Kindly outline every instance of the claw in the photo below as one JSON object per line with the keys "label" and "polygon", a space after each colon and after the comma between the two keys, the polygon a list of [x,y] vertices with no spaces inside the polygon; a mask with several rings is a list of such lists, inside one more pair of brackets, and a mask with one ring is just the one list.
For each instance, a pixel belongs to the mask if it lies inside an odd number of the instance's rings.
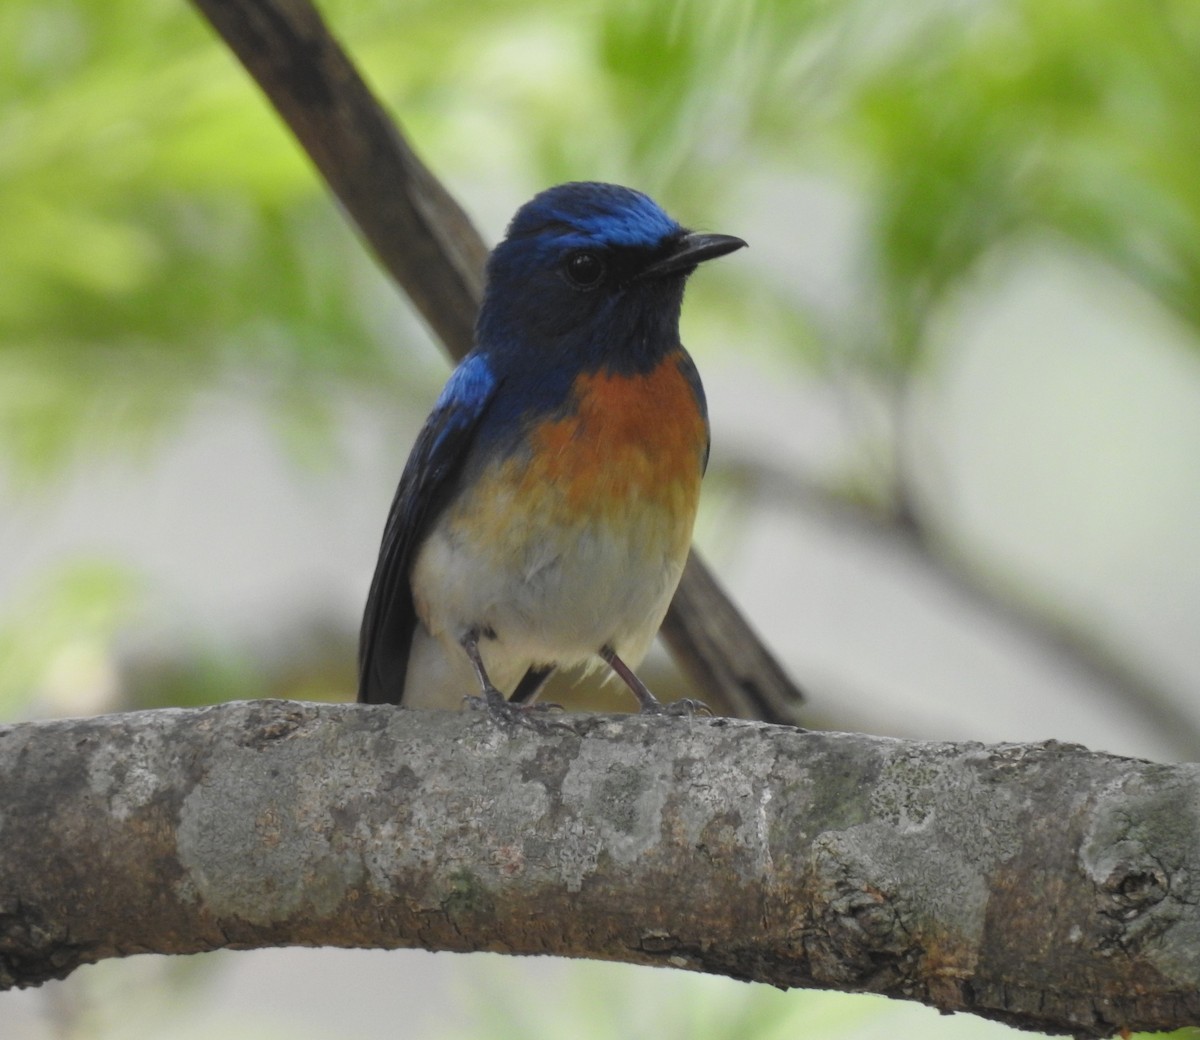
{"label": "claw", "polygon": [[515,704],[509,701],[502,692],[489,683],[481,696],[472,694],[464,696],[464,707],[474,711],[486,711],[497,723],[510,726],[515,725],[523,725],[542,733],[550,728],[571,728],[563,723],[549,720],[546,716],[564,710],[561,705],[554,703]]}
{"label": "claw", "polygon": [[639,714],[648,715],[663,715],[691,717],[697,714],[713,715],[711,709],[701,701],[693,699],[682,699],[665,706],[657,700],[646,686],[615,652],[611,646],[605,645],[599,652],[601,657],[627,685],[639,702]]}
{"label": "claw", "polygon": [[649,702],[643,702],[638,714],[649,715],[661,715],[681,717],[692,717],[698,715],[714,716],[710,707],[702,701],[695,699],[685,698],[664,704],[656,699]]}

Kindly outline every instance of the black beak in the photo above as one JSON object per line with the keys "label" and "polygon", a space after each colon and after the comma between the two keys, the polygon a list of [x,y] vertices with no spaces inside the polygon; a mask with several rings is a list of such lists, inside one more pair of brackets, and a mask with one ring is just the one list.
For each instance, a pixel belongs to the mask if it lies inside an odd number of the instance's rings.
{"label": "black beak", "polygon": [[702,262],[722,256],[747,246],[746,242],[738,237],[719,234],[687,233],[672,244],[668,253],[644,269],[639,276],[646,278],[653,278],[680,272],[689,272]]}

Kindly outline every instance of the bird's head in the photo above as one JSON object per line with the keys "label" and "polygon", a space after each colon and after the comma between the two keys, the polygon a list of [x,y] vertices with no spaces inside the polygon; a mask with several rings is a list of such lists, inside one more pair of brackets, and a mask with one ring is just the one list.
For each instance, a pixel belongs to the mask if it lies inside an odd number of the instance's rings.
{"label": "bird's head", "polygon": [[518,211],[489,260],[487,286],[478,329],[479,346],[489,352],[558,359],[619,369],[649,367],[678,345],[678,319],[685,281],[699,263],[741,248],[746,242],[731,236],[693,233],[675,222],[650,197],[626,187],[591,182],[561,184],[539,194]]}

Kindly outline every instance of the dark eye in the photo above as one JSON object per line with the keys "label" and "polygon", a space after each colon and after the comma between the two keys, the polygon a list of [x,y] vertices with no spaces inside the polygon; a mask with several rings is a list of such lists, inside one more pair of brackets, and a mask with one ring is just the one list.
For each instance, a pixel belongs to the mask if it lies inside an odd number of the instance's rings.
{"label": "dark eye", "polygon": [[598,285],[605,273],[605,264],[602,258],[594,252],[583,250],[579,250],[568,255],[564,264],[564,272],[569,282],[577,288],[590,289]]}

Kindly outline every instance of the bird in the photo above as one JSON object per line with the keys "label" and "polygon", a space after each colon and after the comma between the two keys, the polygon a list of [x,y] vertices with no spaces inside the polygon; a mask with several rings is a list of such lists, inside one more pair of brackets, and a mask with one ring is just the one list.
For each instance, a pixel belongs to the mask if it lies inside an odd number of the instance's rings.
{"label": "bird", "polygon": [[691,699],[663,706],[635,673],[665,616],[688,555],[710,443],[706,398],[696,366],[680,341],[679,321],[686,282],[699,264],[747,246],[736,236],[692,231],[676,222],[646,194],[628,187],[598,182],[570,182],[546,189],[519,208],[489,258],[473,347],[450,376],[409,455],[390,508],[363,616],[359,647],[359,702],[450,709],[472,702],[504,717],[545,707],[534,701],[556,669],[606,665],[635,694],[641,713],[689,714],[704,707]]}

